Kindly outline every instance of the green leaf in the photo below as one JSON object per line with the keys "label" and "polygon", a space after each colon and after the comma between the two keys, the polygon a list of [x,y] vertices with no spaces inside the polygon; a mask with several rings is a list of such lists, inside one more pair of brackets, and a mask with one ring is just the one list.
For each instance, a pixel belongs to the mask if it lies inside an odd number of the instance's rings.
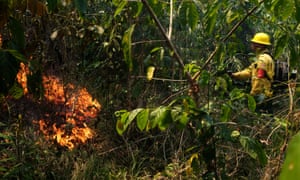
{"label": "green leaf", "polygon": [[182,4],[181,9],[180,7],[179,15],[181,18],[182,23],[186,24],[190,25],[189,26],[192,30],[195,29],[198,23],[199,17],[196,5],[195,4],[193,1],[184,1]]}
{"label": "green leaf", "polygon": [[114,18],[115,17],[120,14],[126,5],[127,5],[128,1],[129,0],[120,0],[122,1],[118,3],[118,6],[114,14]]}
{"label": "green leaf", "polygon": [[207,22],[207,26],[206,31],[208,34],[212,34],[213,31],[216,24],[217,16],[217,14],[212,14],[214,15],[209,16]]}
{"label": "green leaf", "polygon": [[179,122],[181,126],[181,127],[185,127],[189,121],[188,114],[187,112],[182,112],[181,116],[180,114]]}
{"label": "green leaf", "polygon": [[131,27],[127,29],[124,35],[122,40],[123,52],[124,58],[130,72],[133,70],[133,65],[131,53],[132,50],[131,45],[132,41],[131,39],[133,31],[134,31],[135,25],[132,25]]}
{"label": "green leaf", "polygon": [[218,12],[222,4],[222,1],[218,1],[214,3],[213,3],[211,7],[209,9],[207,13],[207,21],[206,32],[209,34],[211,34],[213,31],[216,24],[216,23]]}
{"label": "green leaf", "polygon": [[170,112],[169,108],[165,106],[161,106],[153,110],[150,114],[150,121],[148,123],[148,128],[154,128],[158,125],[161,130],[164,130],[169,122],[170,122],[169,120],[171,119]]}
{"label": "green leaf", "polygon": [[274,57],[277,58],[281,55],[284,49],[287,45],[288,40],[289,38],[287,34],[282,34],[282,35],[278,37],[276,42],[274,53]]}
{"label": "green leaf", "polygon": [[210,73],[208,71],[204,70],[203,70],[200,76],[200,77],[199,81],[200,85],[204,86],[208,85],[208,84],[210,80]]}
{"label": "green leaf", "polygon": [[149,116],[149,109],[144,109],[138,113],[137,118],[137,124],[138,128],[142,131],[146,128],[148,122]]}
{"label": "green leaf", "polygon": [[243,98],[245,96],[245,92],[244,94],[240,89],[236,88],[232,90],[229,95],[231,100],[235,100]]}
{"label": "green leaf", "polygon": [[260,143],[256,141],[256,140],[246,136],[240,136],[239,141],[242,146],[247,154],[254,159],[260,160],[259,161],[262,165],[266,165],[267,161],[267,157],[265,152],[263,148],[261,147]]}
{"label": "green leaf", "polygon": [[87,10],[87,1],[85,0],[75,0],[75,2],[74,0],[75,6],[79,12],[79,13],[82,18],[85,14]]}
{"label": "green leaf", "polygon": [[231,112],[231,107],[227,104],[222,104],[221,111],[222,109],[222,112],[220,120],[223,122],[227,122],[230,116]]}
{"label": "green leaf", "polygon": [[[293,39],[292,38],[289,42],[289,46],[288,47],[290,51],[290,67],[293,69],[297,69],[298,64],[299,66],[299,61],[298,57],[300,56],[300,52],[297,50],[299,46],[298,45],[297,41]],[[295,39],[299,39],[300,37],[300,36],[296,36]]]}
{"label": "green leaf", "polygon": [[288,145],[286,157],[283,164],[281,172],[279,178],[281,180],[285,180],[298,179],[300,176],[300,170],[299,172],[300,166],[300,150],[299,152],[300,146],[300,133],[298,133],[291,139]]}
{"label": "green leaf", "polygon": [[143,7],[143,4],[140,2],[135,2],[136,5],[134,6],[136,10],[136,15],[135,13],[134,18],[138,17],[142,11]]}
{"label": "green leaf", "polygon": [[127,127],[136,117],[143,109],[142,108],[139,108],[132,110],[129,115],[127,120],[126,121],[125,126]]}
{"label": "green leaf", "polygon": [[256,102],[254,97],[250,95],[246,96],[248,97],[248,107],[253,113],[255,111],[256,107]]}
{"label": "green leaf", "polygon": [[283,19],[281,20],[286,20],[291,17],[291,16],[294,12],[295,8],[294,9],[295,5],[293,0],[278,0],[274,7],[275,14],[277,17],[281,17]]}
{"label": "green leaf", "polygon": [[125,131],[126,130],[128,125],[127,120],[130,113],[131,112],[129,112],[126,110],[119,110],[121,111],[117,111],[116,110],[115,115],[117,118],[118,119],[116,125],[116,129],[119,135],[122,135]]}

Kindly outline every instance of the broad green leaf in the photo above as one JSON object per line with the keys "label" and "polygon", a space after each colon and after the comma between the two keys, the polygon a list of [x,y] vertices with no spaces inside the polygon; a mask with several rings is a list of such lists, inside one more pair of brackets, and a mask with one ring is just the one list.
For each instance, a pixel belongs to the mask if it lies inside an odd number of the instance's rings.
{"label": "broad green leaf", "polygon": [[117,111],[116,110],[115,115],[117,118],[116,129],[119,135],[122,135],[125,131],[126,130],[128,125],[127,120],[130,113],[131,112],[129,112],[126,110],[119,110],[121,111]]}
{"label": "broad green leaf", "polygon": [[179,120],[180,124],[184,125],[185,127],[188,122],[189,121],[188,114],[187,112],[182,112],[182,113]]}
{"label": "broad green leaf", "polygon": [[75,6],[79,12],[79,13],[81,16],[82,18],[84,16],[87,11],[87,1],[85,0],[76,0],[74,1],[75,5]]}
{"label": "broad green leaf", "polygon": [[170,112],[171,112],[169,108],[165,107],[167,108],[163,108],[162,112],[158,115],[160,116],[157,116],[158,125],[159,129],[163,131],[167,129],[168,127],[172,122],[172,117]]}
{"label": "broad green leaf", "polygon": [[212,15],[208,17],[207,24],[206,32],[209,34],[213,34],[212,33],[216,24],[217,16],[217,14],[212,14]]}
{"label": "broad green leaf", "polygon": [[281,17],[284,20],[286,20],[291,17],[291,16],[294,12],[295,9],[295,5],[293,0],[278,0],[274,8],[275,13],[277,17]]}
{"label": "broad green leaf", "polygon": [[195,29],[198,23],[199,17],[196,5],[195,4],[193,1],[183,1],[182,5],[180,9],[179,15],[181,18],[182,23],[189,25],[189,26],[192,30]]}
{"label": "broad green leaf", "polygon": [[[297,50],[299,47],[299,45],[297,45],[297,40],[296,43],[294,39],[292,39],[289,41],[289,45],[288,47],[290,51],[290,59],[289,64],[290,62],[290,66],[292,69],[296,69],[296,68],[299,64],[299,59],[298,57],[300,56],[300,52]],[[296,38],[299,38],[300,36],[296,36]]]}
{"label": "broad green leaf", "polygon": [[137,118],[137,124],[138,128],[142,131],[146,128],[148,122],[149,114],[149,109],[144,109],[138,113]]}
{"label": "broad green leaf", "polygon": [[209,9],[207,13],[207,19],[206,32],[209,34],[211,34],[213,31],[216,24],[216,22],[218,14],[219,8],[221,7],[222,3],[223,2],[219,0],[212,4],[212,5]]}
{"label": "broad green leaf", "polygon": [[240,89],[236,88],[232,90],[229,95],[231,100],[235,100],[243,98],[245,96],[245,92],[244,94]]}
{"label": "broad green leaf", "polygon": [[246,136],[240,136],[239,140],[246,153],[249,154],[253,159],[257,159],[262,165],[266,165],[267,161],[267,157],[265,152],[263,148],[261,147],[260,143],[256,141],[256,140]]}
{"label": "broad green leaf", "polygon": [[299,152],[300,146],[300,133],[298,133],[291,139],[288,145],[287,152],[282,168],[279,178],[281,180],[286,180],[299,179],[300,175],[300,170],[299,172],[300,166],[300,150]]}
{"label": "broad green leaf", "polygon": [[250,110],[250,111],[254,112],[256,108],[256,102],[254,97],[250,95],[246,96],[248,97],[248,107]]}
{"label": "broad green leaf", "polygon": [[135,3],[134,8],[135,6],[136,14],[134,16],[135,18],[139,16],[142,11],[143,7],[143,4],[140,2],[132,2]]}
{"label": "broad green leaf", "polygon": [[210,80],[210,73],[208,71],[204,70],[203,70],[200,76],[200,77],[199,81],[200,85],[204,86],[208,85],[208,84]]}
{"label": "broad green leaf", "polygon": [[121,0],[121,2],[119,2],[118,6],[114,14],[114,18],[115,17],[120,14],[126,5],[127,5],[128,1],[129,0]]}
{"label": "broad green leaf", "polygon": [[231,112],[231,107],[227,104],[222,104],[221,110],[222,112],[220,120],[223,122],[227,122],[230,116]]}
{"label": "broad green leaf", "polygon": [[124,123],[121,122],[121,120],[117,120],[116,127],[117,132],[120,136],[121,135],[123,134],[125,130]]}
{"label": "broad green leaf", "polygon": [[144,108],[138,108],[136,109],[135,109],[131,111],[125,124],[127,127],[136,117],[143,109]]}
{"label": "broad green leaf", "polygon": [[124,58],[130,72],[133,70],[133,65],[131,51],[132,51],[131,42],[132,44],[131,40],[132,41],[131,39],[133,31],[134,31],[135,25],[132,25],[131,27],[127,29],[123,37],[122,42]]}
{"label": "broad green leaf", "polygon": [[276,43],[274,53],[274,57],[277,58],[281,55],[284,49],[287,45],[288,39],[289,39],[288,34],[282,34],[279,38],[278,36]]}
{"label": "broad green leaf", "polygon": [[161,106],[153,110],[150,114],[150,121],[148,122],[149,126],[149,128],[154,128],[158,125],[160,126],[164,124],[166,118],[170,118],[168,116],[168,112],[170,115],[169,110],[169,108],[165,106]]}

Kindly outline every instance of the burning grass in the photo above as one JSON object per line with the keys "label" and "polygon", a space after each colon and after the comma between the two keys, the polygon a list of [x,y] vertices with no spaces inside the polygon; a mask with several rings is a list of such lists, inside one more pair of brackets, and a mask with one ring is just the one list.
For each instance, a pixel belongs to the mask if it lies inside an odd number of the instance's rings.
{"label": "burning grass", "polygon": [[[43,75],[44,99],[50,108],[46,108],[46,110],[42,112],[41,118],[34,120],[38,125],[40,130],[44,135],[47,140],[56,142],[58,144],[71,150],[80,144],[85,143],[95,135],[95,132],[87,125],[96,118],[101,108],[101,106],[99,102],[93,98],[86,88],[83,88],[70,83],[65,83],[59,78],[53,75]],[[20,71],[17,77],[18,81],[24,90],[24,94],[28,93],[26,74],[30,73],[27,68],[22,62]]]}

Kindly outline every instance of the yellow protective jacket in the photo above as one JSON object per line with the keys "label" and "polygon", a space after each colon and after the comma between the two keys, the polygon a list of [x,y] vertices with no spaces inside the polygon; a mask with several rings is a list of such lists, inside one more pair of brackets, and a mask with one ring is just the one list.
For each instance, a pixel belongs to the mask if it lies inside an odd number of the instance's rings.
{"label": "yellow protective jacket", "polygon": [[[266,52],[268,51],[260,51],[262,52],[257,52],[256,56],[256,60],[250,66],[243,70],[232,74],[233,77],[241,80],[245,80],[251,78],[251,90],[250,94],[253,95],[263,94],[268,97],[271,97],[273,93],[271,87],[274,75],[274,63],[272,57]],[[260,69],[264,70],[265,74],[266,75],[262,78],[258,77],[258,69]]]}

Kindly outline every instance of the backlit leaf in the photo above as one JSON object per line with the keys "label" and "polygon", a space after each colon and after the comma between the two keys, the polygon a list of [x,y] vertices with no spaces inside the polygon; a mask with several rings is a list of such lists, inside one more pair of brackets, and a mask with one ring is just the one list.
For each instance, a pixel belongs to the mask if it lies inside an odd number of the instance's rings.
{"label": "backlit leaf", "polygon": [[149,115],[149,109],[143,109],[142,112],[141,110],[137,116],[137,125],[140,130],[143,131],[146,127],[148,121]]}
{"label": "backlit leaf", "polygon": [[121,2],[119,2],[118,6],[114,14],[114,18],[115,17],[120,14],[126,5],[127,5],[128,1],[129,0],[121,0]]}
{"label": "backlit leaf", "polygon": [[295,9],[295,5],[293,0],[278,0],[278,1],[275,6],[274,9],[275,13],[277,17],[281,17],[284,20],[288,20],[286,19],[290,18],[293,13]]}
{"label": "backlit leaf", "polygon": [[256,102],[254,97],[250,95],[248,95],[248,107],[253,113],[255,111],[256,107]]}
{"label": "backlit leaf", "polygon": [[133,70],[133,65],[131,53],[132,49],[131,45],[132,41],[131,39],[133,31],[134,31],[135,25],[132,25],[131,27],[127,29],[124,35],[122,40],[123,52],[124,58],[130,72]]}
{"label": "backlit leaf", "polygon": [[227,122],[230,116],[231,110],[230,106],[227,104],[222,104],[221,111],[222,109],[221,119],[220,117],[221,121],[226,122]]}
{"label": "backlit leaf", "polygon": [[288,145],[287,151],[280,175],[279,179],[281,180],[285,180],[298,179],[300,176],[300,170],[299,172],[300,166],[300,150],[299,152],[300,146],[300,133],[298,133],[292,138]]}
{"label": "backlit leaf", "polygon": [[180,10],[180,16],[182,23],[189,25],[190,28],[193,29],[195,28],[198,23],[199,17],[196,5],[195,4],[193,1],[184,1]]}

